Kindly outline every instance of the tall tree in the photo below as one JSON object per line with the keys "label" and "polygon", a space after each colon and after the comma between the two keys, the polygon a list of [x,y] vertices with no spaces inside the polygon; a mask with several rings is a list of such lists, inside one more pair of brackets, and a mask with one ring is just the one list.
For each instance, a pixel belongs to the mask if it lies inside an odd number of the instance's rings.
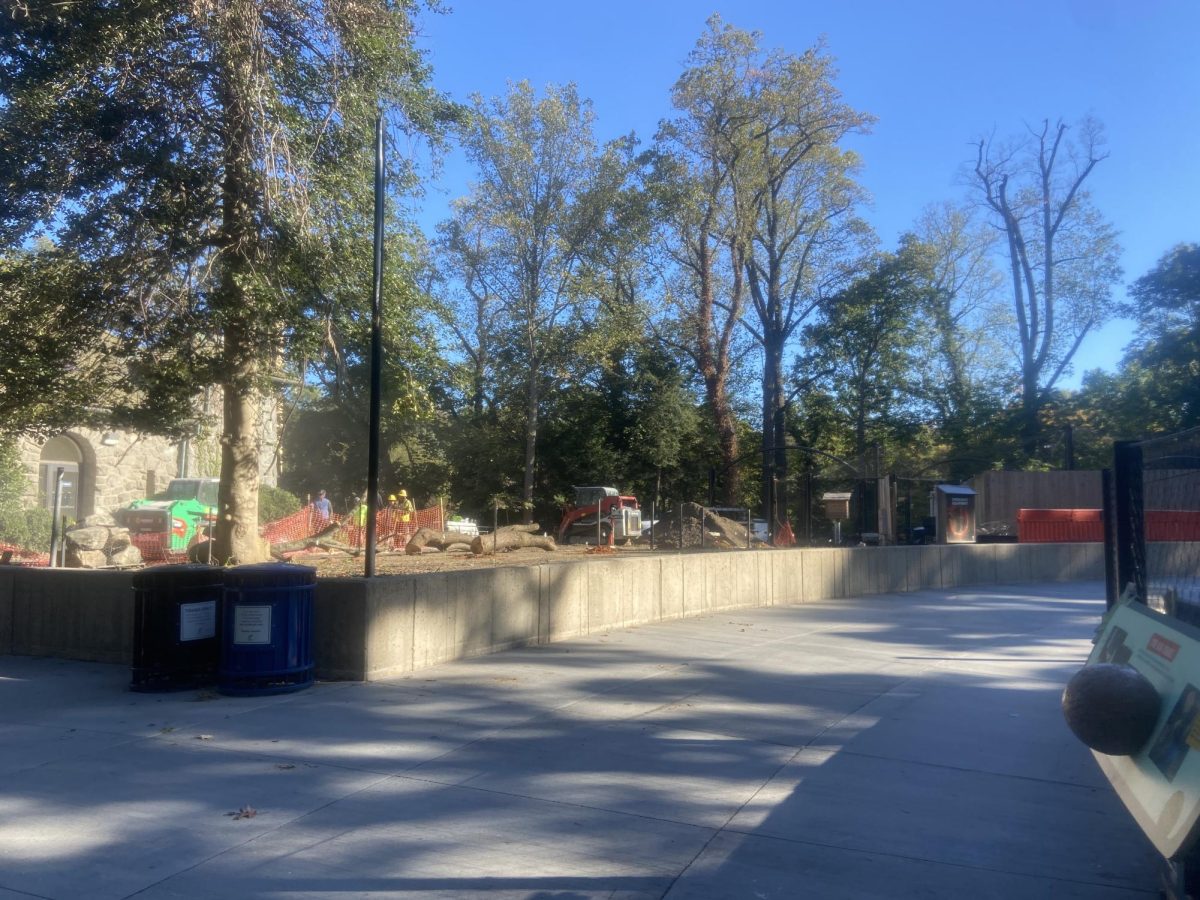
{"label": "tall tree", "polygon": [[[37,232],[50,233],[61,252],[89,270],[80,288],[97,292],[111,308],[103,339],[133,358],[153,348],[173,362],[175,379],[215,381],[224,388],[220,512],[215,541],[221,558],[256,559],[260,394],[294,335],[312,318],[313,291],[301,274],[308,251],[321,244],[336,205],[313,202],[330,193],[354,200],[350,182],[369,183],[370,124],[379,103],[387,107],[394,127],[430,132],[447,107],[426,88],[427,69],[412,40],[416,0],[339,4],[304,0],[111,3],[90,0],[76,4],[19,4],[0,27],[0,153],[13,176],[0,182],[0,242],[11,248]],[[166,362],[149,371],[162,376]]]}
{"label": "tall tree", "polygon": [[854,440],[853,453],[860,458],[905,411],[911,410],[916,365],[917,322],[922,309],[927,306],[932,273],[926,248],[911,236],[905,236],[896,254],[882,254],[868,272],[832,298],[824,319],[805,334],[811,354],[810,369],[824,369],[823,382],[849,416]]}
{"label": "tall tree", "polygon": [[916,388],[922,401],[928,406],[950,456],[966,455],[979,428],[992,417],[1012,373],[1002,345],[995,337],[1006,331],[1011,315],[1006,316],[1002,299],[1003,279],[992,262],[996,241],[996,231],[973,216],[971,208],[944,203],[928,206],[915,223],[915,231],[928,267],[929,283],[917,338],[922,346],[922,364],[915,370]]}
{"label": "tall tree", "polygon": [[[706,405],[716,433],[722,474],[722,500],[730,506],[741,502],[739,425],[730,390],[741,320],[748,302],[733,200],[733,167],[738,157],[737,137],[746,124],[745,98],[750,89],[742,72],[729,70],[713,47],[702,43],[689,57],[689,67],[672,88],[672,102],[679,115],[659,125],[655,188],[664,197],[662,208],[663,241],[678,273],[666,297],[677,308],[667,340],[690,359],[703,383]],[[730,33],[726,38],[743,52],[753,52],[753,37],[743,33]]]}
{"label": "tall tree", "polygon": [[[462,128],[461,141],[478,172],[470,195],[458,204],[454,232],[459,236],[450,249],[458,255],[463,272],[470,270],[473,291],[492,297],[506,320],[503,332],[504,352],[497,355],[497,363],[516,388],[523,410],[524,473],[521,494],[526,522],[532,515],[540,417],[545,400],[560,380],[574,342],[594,305],[594,298],[579,296],[578,279],[591,246],[606,232],[618,193],[631,174],[631,162],[625,141],[599,149],[594,138],[590,105],[579,98],[574,86],[549,86],[540,99],[526,81],[512,86],[505,98],[474,98],[473,113]],[[468,261],[472,248],[487,248]]]}
{"label": "tall tree", "polygon": [[724,162],[729,171],[731,218],[735,224],[734,263],[743,272],[754,317],[742,320],[763,352],[762,390],[763,504],[772,522],[781,516],[769,507],[774,477],[786,478],[787,456],[783,449],[788,393],[785,379],[787,355],[800,326],[848,281],[851,260],[860,256],[871,234],[855,213],[866,195],[854,179],[860,164],[857,155],[840,145],[847,136],[867,131],[873,118],[844,104],[834,84],[833,60],[820,44],[800,55],[760,49],[760,36],[725,25],[714,15],[698,43],[684,77],[712,97],[737,97]]}
{"label": "tall tree", "polygon": [[1061,119],[1052,124],[1047,119],[1023,139],[999,145],[982,138],[978,143],[973,175],[983,201],[1001,231],[1010,271],[1021,380],[1020,434],[1025,457],[1034,456],[1040,437],[1039,413],[1087,335],[1111,316],[1114,305],[1110,287],[1120,278],[1116,233],[1095,208],[1084,185],[1105,156],[1101,125],[1085,118],[1072,138],[1069,125]]}

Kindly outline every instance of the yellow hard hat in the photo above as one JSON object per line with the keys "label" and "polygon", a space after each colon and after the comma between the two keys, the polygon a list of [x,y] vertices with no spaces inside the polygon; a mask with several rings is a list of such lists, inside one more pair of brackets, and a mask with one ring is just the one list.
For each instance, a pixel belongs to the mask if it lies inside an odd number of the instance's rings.
{"label": "yellow hard hat", "polygon": [[397,496],[393,494],[394,495],[389,495],[388,498],[389,502],[391,501],[395,501],[397,500]]}
{"label": "yellow hard hat", "polygon": [[406,497],[408,496],[406,490],[402,489],[399,492],[399,496],[402,497]]}

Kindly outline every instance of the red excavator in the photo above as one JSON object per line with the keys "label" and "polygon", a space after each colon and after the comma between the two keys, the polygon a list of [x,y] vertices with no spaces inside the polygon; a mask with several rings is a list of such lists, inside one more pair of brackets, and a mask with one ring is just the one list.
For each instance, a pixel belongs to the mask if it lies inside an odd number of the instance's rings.
{"label": "red excavator", "polygon": [[[563,544],[569,544],[572,537],[595,541],[598,535],[601,543],[608,543],[611,534],[613,541],[622,541],[640,536],[642,526],[640,510],[636,496],[621,496],[615,487],[591,486],[574,486],[575,500],[573,505],[567,507],[558,529],[558,541]],[[597,515],[600,519],[598,528]]]}

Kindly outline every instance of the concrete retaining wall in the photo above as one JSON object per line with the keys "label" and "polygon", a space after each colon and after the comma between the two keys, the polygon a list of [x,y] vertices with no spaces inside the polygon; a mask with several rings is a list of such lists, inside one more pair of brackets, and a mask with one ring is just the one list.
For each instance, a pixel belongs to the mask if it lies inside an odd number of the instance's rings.
{"label": "concrete retaining wall", "polygon": [[[1099,544],[994,544],[909,547],[772,550],[624,556],[418,575],[320,580],[317,590],[315,656],[319,678],[335,680],[370,680],[395,676],[441,662],[634,625],[707,614],[735,608],[793,604],[846,597],[954,587],[1103,578],[1103,547]],[[129,664],[132,657],[132,573],[91,572],[0,567],[0,653],[55,657]]]}

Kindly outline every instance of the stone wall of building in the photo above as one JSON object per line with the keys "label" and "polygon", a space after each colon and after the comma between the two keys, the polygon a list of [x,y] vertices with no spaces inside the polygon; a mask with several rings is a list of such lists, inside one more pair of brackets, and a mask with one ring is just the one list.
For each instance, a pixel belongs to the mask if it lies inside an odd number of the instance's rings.
{"label": "stone wall of building", "polygon": [[[198,435],[183,441],[115,429],[100,430],[85,428],[72,429],[54,438],[57,447],[63,447],[62,438],[68,439],[73,450],[69,455],[78,460],[77,519],[95,512],[110,512],[124,507],[133,501],[164,490],[173,477],[217,477],[220,472],[221,391],[213,387],[198,398]],[[276,486],[279,473],[280,405],[276,397],[264,398],[260,420],[260,470],[262,483]],[[21,498],[24,506],[48,505],[40,466],[47,441],[20,437],[17,448],[28,473],[25,495]]]}
{"label": "stone wall of building", "polygon": [[[121,508],[153,491],[161,491],[177,473],[179,462],[178,444],[166,438],[112,429],[104,431],[82,428],[64,433],[79,450],[78,517],[101,511],[109,512]],[[46,442],[25,438],[20,441],[19,448],[30,477],[25,502],[28,506],[43,504],[39,484],[39,472],[42,450]]]}

